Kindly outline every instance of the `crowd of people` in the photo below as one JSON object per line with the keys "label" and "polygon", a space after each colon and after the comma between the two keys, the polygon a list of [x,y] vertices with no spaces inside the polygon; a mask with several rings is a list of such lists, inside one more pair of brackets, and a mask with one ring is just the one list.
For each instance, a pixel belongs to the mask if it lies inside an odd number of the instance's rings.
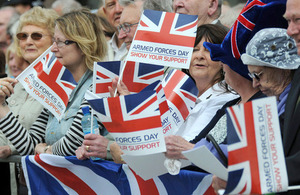
{"label": "crowd of people", "polygon": [[[84,135],[81,125],[83,114],[81,108],[90,105],[84,97],[86,90],[92,90],[93,62],[125,60],[137,29],[143,10],[148,9],[194,15],[198,15],[198,28],[189,69],[181,69],[195,81],[198,91],[195,107],[179,129],[177,135],[170,135],[165,137],[166,149],[165,157],[172,159],[185,159],[181,152],[197,147],[205,146],[227,167],[227,127],[226,108],[268,96],[276,96],[284,153],[287,169],[289,185],[300,185],[300,166],[300,124],[299,120],[300,64],[300,3],[296,0],[287,0],[285,13],[283,17],[287,20],[288,28],[266,28],[258,31],[248,43],[245,52],[241,57],[242,61],[247,68],[242,74],[229,64],[212,60],[211,53],[203,43],[221,44],[237,16],[228,14],[228,18],[222,14],[222,4],[231,9],[226,0],[164,0],[101,0],[101,8],[89,9],[74,0],[55,0],[49,8],[37,6],[30,0],[4,1],[0,11],[0,112],[0,158],[6,158],[12,155],[50,154],[64,156],[75,156],[80,160],[96,157],[120,163],[126,163],[121,157],[123,152],[98,118],[100,134],[90,134]],[[78,84],[72,92],[65,113],[60,121],[49,111],[27,93],[24,88],[15,78],[50,47],[61,64],[69,70]],[[128,95],[127,85],[115,78],[109,88],[110,94]],[[5,175],[6,182],[14,179],[9,176],[15,173],[15,168],[10,168],[9,163],[0,163],[0,168]],[[16,186],[1,186],[4,194],[27,194],[19,190],[13,190],[21,182],[11,181]],[[219,189],[226,188],[227,183],[214,175],[212,184],[217,194]],[[234,13],[239,13],[241,6],[236,4]],[[295,194],[300,192],[295,190],[286,193]],[[216,149],[216,144],[220,147],[222,152]],[[23,172],[21,167],[17,172]],[[166,66],[165,72],[169,71]]]}

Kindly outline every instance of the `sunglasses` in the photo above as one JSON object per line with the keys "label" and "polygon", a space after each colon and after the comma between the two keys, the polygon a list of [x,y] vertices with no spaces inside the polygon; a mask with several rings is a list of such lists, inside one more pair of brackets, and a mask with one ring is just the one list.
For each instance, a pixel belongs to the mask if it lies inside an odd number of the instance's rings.
{"label": "sunglasses", "polygon": [[261,73],[248,73],[249,77],[253,79],[257,79],[255,80],[260,81],[260,76],[262,75],[263,71],[259,72]]}
{"label": "sunglasses", "polygon": [[30,36],[32,40],[36,40],[35,41],[39,40],[44,36],[51,36],[49,35],[45,35],[41,33],[35,32],[31,34],[25,33],[19,32],[21,33],[19,33],[16,35],[19,40],[28,40],[26,39]]}

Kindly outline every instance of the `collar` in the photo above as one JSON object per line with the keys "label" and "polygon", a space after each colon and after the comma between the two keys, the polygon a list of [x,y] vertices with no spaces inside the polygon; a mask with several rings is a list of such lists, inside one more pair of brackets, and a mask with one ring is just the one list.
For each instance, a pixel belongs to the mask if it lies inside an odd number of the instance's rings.
{"label": "collar", "polygon": [[74,97],[76,93],[86,81],[88,79],[92,76],[93,72],[92,71],[88,69],[80,79],[78,82],[77,86],[75,88],[70,95],[69,102],[71,102]]}
{"label": "collar", "polygon": [[197,98],[196,103],[201,103],[199,102],[205,101],[213,97],[217,96],[221,93],[224,93],[224,89],[222,89],[219,85],[219,83],[217,83],[215,84],[204,92],[204,93]]}
{"label": "collar", "polygon": [[115,51],[122,50],[126,49],[126,46],[123,42],[122,44],[120,48],[119,48],[117,44],[117,40],[118,38],[116,33],[114,33],[114,34],[110,40],[108,41],[111,46],[114,52]]}

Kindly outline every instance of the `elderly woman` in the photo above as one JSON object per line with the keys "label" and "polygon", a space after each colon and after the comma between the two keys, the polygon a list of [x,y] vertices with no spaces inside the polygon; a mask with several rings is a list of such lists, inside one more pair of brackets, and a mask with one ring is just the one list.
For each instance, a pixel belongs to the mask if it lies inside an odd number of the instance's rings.
{"label": "elderly woman", "polygon": [[[52,45],[52,39],[54,32],[55,21],[58,17],[55,11],[50,9],[46,9],[39,7],[35,7],[21,16],[19,22],[19,26],[18,26],[14,43],[9,48],[7,53],[8,61],[9,66],[13,57],[19,56],[25,60],[26,65],[23,67],[24,69],[44,52],[48,48]],[[18,117],[20,123],[28,130],[40,114],[43,108],[43,107],[39,102],[34,99],[28,94],[20,83],[18,83],[14,86],[13,93],[8,95],[11,96],[7,99],[8,105],[14,116]],[[18,153],[13,145],[9,144],[10,145],[0,147],[1,155],[2,158]],[[0,80],[1,83],[15,83],[16,81],[11,78],[5,78]],[[1,142],[5,145],[9,143],[6,138],[1,131]],[[17,66],[21,66],[20,62],[18,62]]]}
{"label": "elderly woman", "polygon": [[[285,104],[291,85],[295,69],[299,68],[300,62],[300,58],[297,54],[297,48],[294,40],[286,34],[286,29],[276,28],[267,28],[261,30],[254,35],[247,45],[246,52],[241,57],[244,64],[248,65],[249,75],[253,80],[253,87],[258,88],[267,96],[275,96],[277,100],[277,105],[280,122],[280,127],[282,125],[285,108]],[[226,188],[227,183],[214,175],[213,182],[213,186],[216,192],[220,189]],[[289,165],[287,162],[287,168],[289,171]]]}
{"label": "elderly woman", "polygon": [[249,75],[253,80],[253,87],[258,87],[265,95],[270,96],[276,96],[277,101],[278,105],[278,113],[281,118],[285,110],[285,104],[289,91],[291,87],[291,83],[295,70],[299,67],[300,63],[300,58],[297,54],[297,48],[293,39],[286,34],[286,29],[276,28],[268,28],[260,31],[251,39],[246,48],[246,52],[240,57],[245,65],[248,65]]}
{"label": "elderly woman", "polygon": [[[88,10],[83,10],[71,12],[56,19],[53,40],[54,43],[51,50],[63,66],[69,70],[78,84],[75,88],[70,96],[66,111],[59,122],[48,110],[44,109],[36,121],[28,131],[20,125],[18,120],[11,112],[9,108],[5,103],[5,97],[10,95],[13,91],[11,83],[0,82],[3,86],[0,92],[0,128],[3,132],[16,148],[21,155],[32,154],[35,150],[35,153],[47,153],[66,156],[75,154],[75,151],[82,143],[84,136],[81,125],[81,119],[83,115],[81,107],[89,105],[84,99],[84,95],[86,91],[92,84],[92,71],[94,61],[100,61],[106,56],[106,41],[103,31],[100,26],[99,18]],[[103,143],[103,152],[100,157],[107,158],[106,148],[109,141],[101,136]],[[99,122],[100,128],[100,132],[104,131],[103,127]],[[40,33],[44,37],[48,37],[48,34]],[[22,35],[27,38],[29,34]],[[34,34],[33,32],[30,37]]]}

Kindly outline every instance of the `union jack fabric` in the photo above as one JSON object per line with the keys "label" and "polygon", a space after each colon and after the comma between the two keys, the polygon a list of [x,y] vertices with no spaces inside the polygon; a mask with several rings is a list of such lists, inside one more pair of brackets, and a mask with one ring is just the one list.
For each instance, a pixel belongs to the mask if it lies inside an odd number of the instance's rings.
{"label": "union jack fabric", "polygon": [[198,90],[195,83],[192,79],[191,77],[179,70],[171,70],[165,77],[162,83],[163,89],[164,90],[168,105],[176,124],[178,127],[182,124],[189,114],[195,105],[196,99],[197,101]]}
{"label": "union jack fabric", "polygon": [[270,97],[252,101],[245,104],[227,108],[227,129],[228,133],[227,137],[228,147],[228,179],[225,194],[263,194],[275,192],[286,191],[288,186],[287,174],[283,152],[277,110],[276,101],[274,97]]}
{"label": "union jack fabric", "polygon": [[129,91],[133,93],[137,93],[150,84],[158,80],[162,80],[164,72],[163,66],[158,66],[150,64],[127,61],[126,65],[124,66],[125,61],[111,61],[109,62],[101,62],[95,63],[94,68],[93,83],[94,88],[94,92],[101,97],[109,97],[108,86],[112,86],[112,79],[119,75],[119,78],[123,69],[124,69],[121,80],[123,81],[128,88]]}
{"label": "union jack fabric", "polygon": [[188,68],[195,39],[198,20],[198,16],[173,13],[150,10],[144,10],[142,15],[135,35],[128,54],[127,60],[143,62],[148,62],[153,64],[183,68]]}
{"label": "union jack fabric", "polygon": [[77,84],[69,70],[66,69],[57,59],[54,54],[50,51],[51,47],[50,47],[39,57],[27,68],[20,74],[17,78],[24,87],[29,94],[40,102],[54,114],[57,118],[61,117],[68,103],[70,95],[76,86]]}
{"label": "union jack fabric", "polygon": [[286,4],[286,0],[248,0],[238,17],[223,41],[222,44],[212,44],[205,41],[204,46],[210,50],[211,56],[214,61],[221,61],[226,64],[229,65],[232,69],[250,80],[247,67],[242,62],[240,58],[241,54],[245,53],[245,49],[247,44],[255,34],[255,33],[264,28],[276,27],[287,28],[287,21],[283,17],[285,10]]}
{"label": "union jack fabric", "polygon": [[182,170],[178,175],[174,176],[167,174],[145,181],[137,175],[126,165],[116,164],[113,162],[101,160],[97,161],[87,160],[80,161],[73,156],[67,157],[55,156],[57,155],[40,154],[42,155],[30,156],[26,156],[22,158],[22,164],[28,189],[28,194],[81,194],[126,195],[131,194],[144,195],[149,194],[153,195],[164,194],[180,195],[182,194],[213,195],[214,193],[211,186],[212,176],[205,173]]}

